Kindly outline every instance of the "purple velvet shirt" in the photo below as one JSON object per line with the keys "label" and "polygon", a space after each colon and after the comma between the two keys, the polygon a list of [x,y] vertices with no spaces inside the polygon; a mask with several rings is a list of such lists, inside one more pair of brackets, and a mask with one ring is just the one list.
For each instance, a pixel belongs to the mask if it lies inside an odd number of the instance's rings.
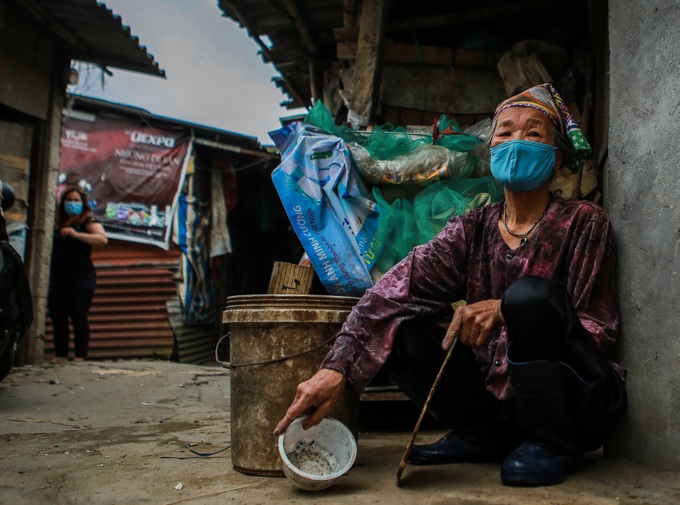
{"label": "purple velvet shirt", "polygon": [[[498,228],[503,204],[496,203],[451,219],[437,237],[427,244],[417,247],[404,259],[383,276],[377,284],[368,290],[349,315],[321,367],[341,372],[359,392],[367,385],[389,356],[396,331],[401,322],[415,317],[435,314],[455,301],[466,300],[469,304],[488,299],[500,299],[511,283],[519,278],[530,275],[558,280],[567,288],[583,326],[603,353],[616,340],[619,323],[619,310],[615,271],[615,246],[608,217],[600,207],[587,201],[569,201],[553,196],[545,216],[523,247],[512,250],[504,243]],[[475,351],[481,372],[486,378],[487,389],[499,399],[507,399],[511,394],[506,357],[507,339],[506,328],[500,328],[488,341],[486,346]],[[626,372],[619,364],[612,363],[623,378]]]}

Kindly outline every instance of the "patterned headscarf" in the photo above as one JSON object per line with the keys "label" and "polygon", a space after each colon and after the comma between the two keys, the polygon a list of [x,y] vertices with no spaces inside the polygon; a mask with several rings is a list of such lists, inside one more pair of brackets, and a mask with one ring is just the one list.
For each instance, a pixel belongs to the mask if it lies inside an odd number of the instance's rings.
{"label": "patterned headscarf", "polygon": [[494,120],[503,111],[509,108],[518,106],[523,107],[529,107],[544,113],[551,121],[559,133],[567,138],[572,146],[573,150],[571,163],[569,167],[575,173],[583,162],[592,155],[592,150],[587,140],[565,104],[562,98],[551,84],[545,83],[533,87],[503,101],[497,108],[494,114]]}

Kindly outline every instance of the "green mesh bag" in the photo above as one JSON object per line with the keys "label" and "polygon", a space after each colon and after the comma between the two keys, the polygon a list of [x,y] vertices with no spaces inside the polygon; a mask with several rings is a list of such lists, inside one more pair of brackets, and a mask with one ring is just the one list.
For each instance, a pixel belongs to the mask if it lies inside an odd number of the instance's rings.
{"label": "green mesh bag", "polygon": [[418,243],[422,244],[432,239],[444,226],[451,217],[464,214],[469,200],[446,184],[433,184],[418,194],[414,201],[413,210],[418,231]]}
{"label": "green mesh bag", "polygon": [[[381,220],[389,221],[386,228],[393,230],[387,239],[383,249],[375,264],[378,274],[385,272],[408,255],[415,246],[426,243],[437,235],[451,217],[459,215],[503,198],[502,188],[489,176],[474,178],[467,177],[453,180],[439,180],[422,185],[408,184],[396,185],[409,188],[402,192],[405,196],[386,198],[380,186],[374,186],[372,193],[378,207]],[[335,125],[332,117],[321,101],[317,101],[305,118],[304,122],[341,138],[346,142],[360,144],[374,159],[391,160],[397,156],[411,152],[424,143],[433,144],[433,136],[413,137],[405,128],[388,125],[377,126],[369,133],[360,133],[348,127]],[[457,122],[442,114],[436,123],[434,143],[455,152],[468,152],[483,142],[480,138],[461,132]],[[478,160],[476,156],[470,156],[468,174],[472,172]]]}
{"label": "green mesh bag", "polygon": [[414,247],[428,242],[441,231],[449,219],[493,202],[500,201],[503,197],[503,190],[491,176],[486,177],[436,181],[412,197],[397,198],[390,202],[386,200],[381,189],[377,186],[373,188],[373,195],[380,209],[381,216],[394,221],[394,227],[375,265],[382,274],[409,254]]}
{"label": "green mesh bag", "polygon": [[333,118],[321,100],[318,100],[304,119],[304,123],[317,127],[330,134],[340,137],[346,142],[354,142],[366,149],[373,158],[381,160],[390,160],[400,155],[411,152],[421,144],[433,144],[442,146],[456,152],[468,152],[482,141],[477,137],[461,132],[457,122],[442,114],[437,122],[438,139],[433,142],[433,137],[429,135],[416,137],[408,133],[406,127],[398,127],[388,124],[380,126],[375,126],[371,132],[360,133],[344,125],[339,126],[335,125]]}
{"label": "green mesh bag", "polygon": [[333,118],[321,100],[318,100],[304,118],[303,122],[321,129],[327,133],[332,135],[339,136],[339,130],[334,121]]}
{"label": "green mesh bag", "polygon": [[424,136],[413,139],[404,127],[395,127],[389,124],[382,126],[375,126],[361,145],[366,149],[373,158],[381,160],[389,160],[403,154],[407,154],[417,148],[420,144],[432,142],[432,136]]}
{"label": "green mesh bag", "polygon": [[456,120],[452,118],[448,118],[444,113],[439,118],[436,124],[434,144],[445,147],[454,152],[469,152],[476,146],[482,143],[482,140],[473,135],[467,134],[462,132]]}
{"label": "green mesh bag", "polygon": [[373,188],[373,194],[379,208],[380,216],[394,221],[392,231],[383,245],[383,249],[373,267],[383,274],[400,260],[407,256],[418,240],[418,234],[412,202],[405,198],[399,198],[390,204],[383,197],[381,190],[377,186]]}

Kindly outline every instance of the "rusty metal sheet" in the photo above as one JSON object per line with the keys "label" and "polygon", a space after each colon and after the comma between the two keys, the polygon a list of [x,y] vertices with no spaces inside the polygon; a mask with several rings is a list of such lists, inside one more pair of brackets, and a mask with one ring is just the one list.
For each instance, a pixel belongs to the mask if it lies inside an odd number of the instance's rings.
{"label": "rusty metal sheet", "polygon": [[[174,277],[178,267],[179,251],[176,247],[167,252],[157,247],[112,240],[107,247],[94,249],[93,260],[97,273],[97,287],[89,317],[91,333],[89,351],[89,358],[150,358],[155,357],[170,358],[173,352],[174,334],[168,318],[166,301],[176,297]],[[51,357],[54,349],[51,322],[48,317],[46,329],[45,354]],[[73,345],[71,334],[71,350]]]}

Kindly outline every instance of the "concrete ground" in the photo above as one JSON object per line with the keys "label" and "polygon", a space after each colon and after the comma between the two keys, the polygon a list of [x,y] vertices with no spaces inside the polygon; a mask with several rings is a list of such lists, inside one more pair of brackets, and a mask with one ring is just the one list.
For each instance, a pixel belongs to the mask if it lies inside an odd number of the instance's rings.
{"label": "concrete ground", "polygon": [[[191,504],[260,504],[271,503],[350,504],[491,504],[680,504],[680,473],[651,471],[624,460],[604,459],[594,454],[581,470],[561,485],[547,488],[511,488],[500,485],[497,465],[449,465],[434,467],[406,467],[401,488],[395,486],[395,476],[411,430],[361,430],[359,438],[359,454],[354,468],[333,487],[315,494],[298,490],[285,478],[250,476],[233,471],[230,455],[229,373],[224,368],[183,365],[159,361],[120,361],[17,368],[0,385],[0,502],[4,504]],[[418,444],[436,439],[442,433],[430,428],[419,435]]]}

